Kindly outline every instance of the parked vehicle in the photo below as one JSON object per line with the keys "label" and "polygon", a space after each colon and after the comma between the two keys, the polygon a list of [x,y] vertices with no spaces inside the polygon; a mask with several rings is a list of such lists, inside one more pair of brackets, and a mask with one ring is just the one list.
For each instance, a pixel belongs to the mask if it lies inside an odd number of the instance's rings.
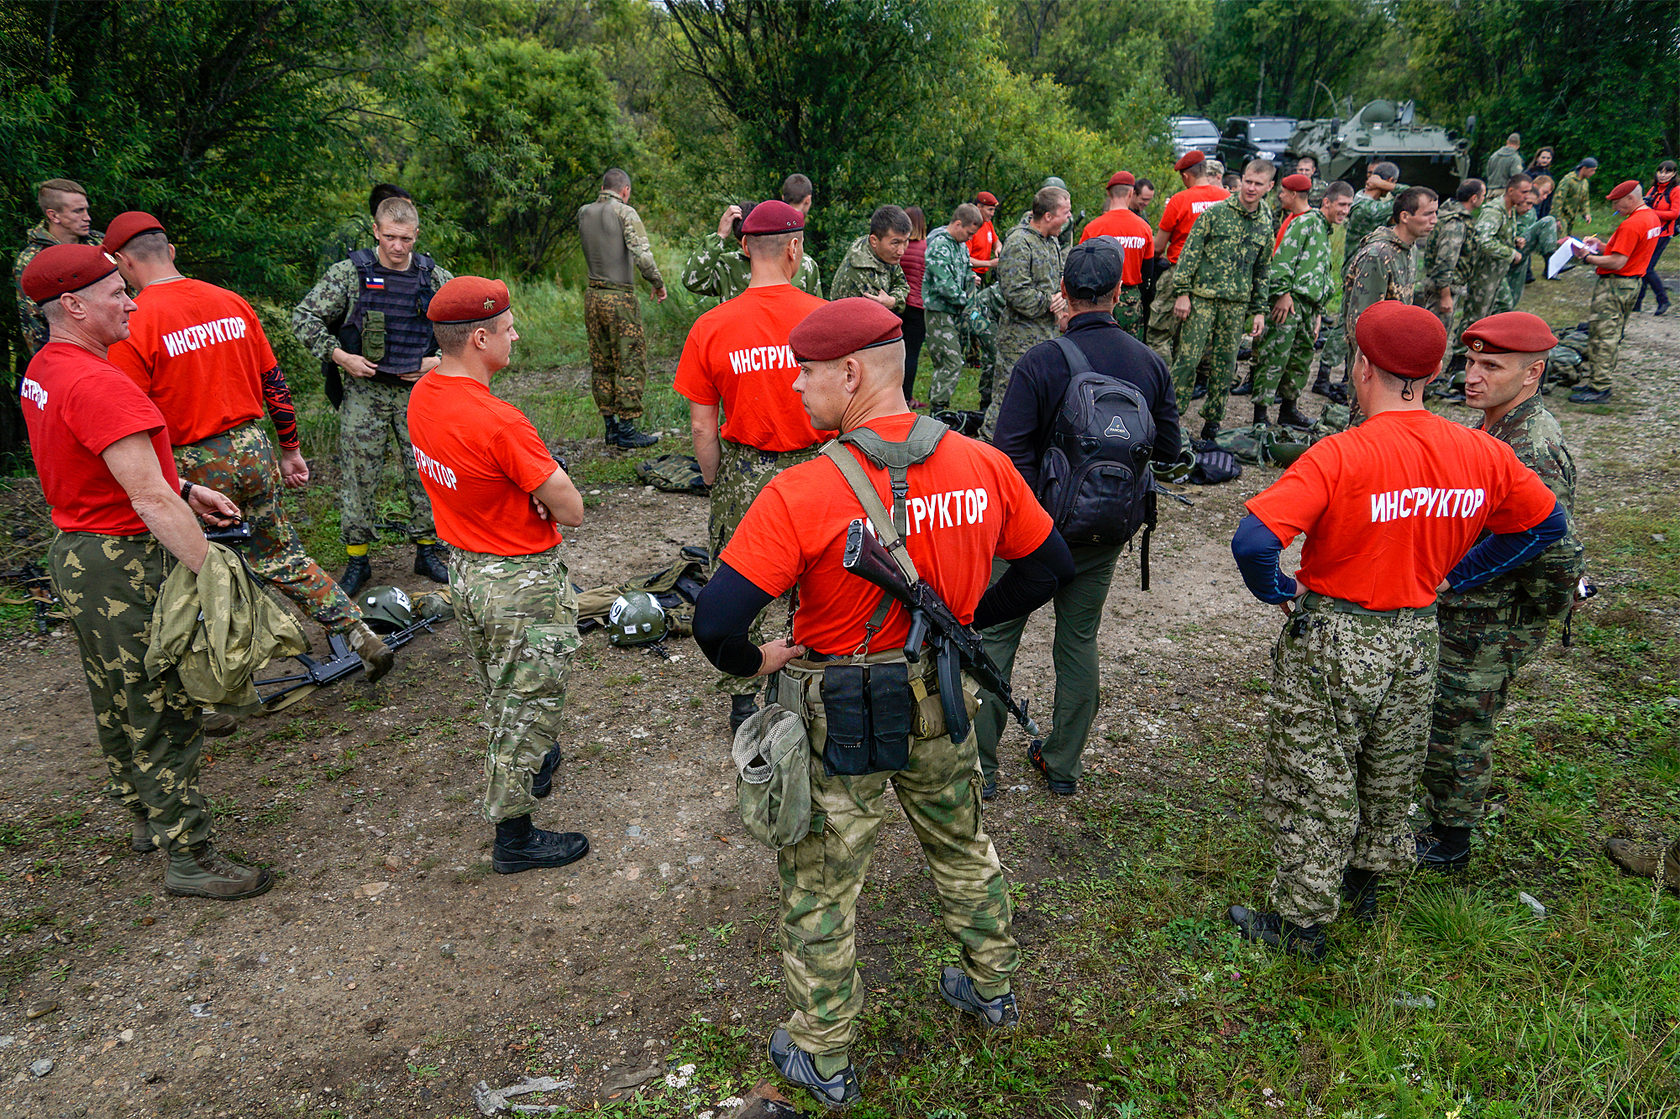
{"label": "parked vehicle", "polygon": [[1250,160],[1259,157],[1281,164],[1296,124],[1295,118],[1279,116],[1237,116],[1227,118],[1217,144],[1217,154],[1229,170],[1238,171]]}
{"label": "parked vehicle", "polygon": [[1218,126],[1211,120],[1202,116],[1173,116],[1170,121],[1174,160],[1193,150],[1199,150],[1209,157],[1215,156],[1220,134]]}
{"label": "parked vehicle", "polygon": [[[1321,176],[1327,180],[1342,179],[1362,189],[1370,162],[1387,161],[1397,164],[1403,184],[1428,186],[1447,198],[1468,172],[1469,137],[1461,137],[1445,128],[1417,121],[1414,103],[1373,100],[1347,118],[1324,118],[1299,121],[1288,148],[1291,158],[1307,155],[1317,158]],[[1466,122],[1473,135],[1474,118]]]}

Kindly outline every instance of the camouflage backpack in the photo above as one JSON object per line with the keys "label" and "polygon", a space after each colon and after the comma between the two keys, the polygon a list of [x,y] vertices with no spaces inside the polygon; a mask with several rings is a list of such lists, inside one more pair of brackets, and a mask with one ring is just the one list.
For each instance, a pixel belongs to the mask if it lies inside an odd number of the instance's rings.
{"label": "camouflage backpack", "polygon": [[686,493],[705,496],[710,493],[710,488],[704,481],[697,460],[691,456],[672,453],[659,456],[637,464],[635,471],[641,481],[665,492]]}

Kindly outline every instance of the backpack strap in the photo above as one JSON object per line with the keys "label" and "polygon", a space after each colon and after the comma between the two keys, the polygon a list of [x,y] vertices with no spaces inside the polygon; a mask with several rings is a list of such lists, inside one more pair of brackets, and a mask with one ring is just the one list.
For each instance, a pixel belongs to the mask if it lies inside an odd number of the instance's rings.
{"label": "backpack strap", "polygon": [[1082,372],[1095,372],[1093,364],[1075,342],[1064,334],[1057,336],[1054,340],[1061,352],[1069,368],[1070,375],[1076,376]]}

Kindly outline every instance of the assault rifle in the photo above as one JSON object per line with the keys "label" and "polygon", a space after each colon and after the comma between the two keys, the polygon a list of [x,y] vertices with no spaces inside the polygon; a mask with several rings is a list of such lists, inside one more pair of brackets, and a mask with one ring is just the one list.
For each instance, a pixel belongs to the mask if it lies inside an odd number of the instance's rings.
{"label": "assault rifle", "polygon": [[[302,668],[299,672],[254,681],[264,708],[270,711],[279,711],[319,688],[362,670],[363,665],[359,656],[351,650],[342,635],[333,634],[328,637],[328,657],[318,660],[306,654],[299,654],[294,658]],[[427,616],[382,637],[384,643],[394,650],[410,642],[421,632],[432,632],[432,628],[440,619]]]}
{"label": "assault rifle", "polygon": [[910,612],[910,628],[903,651],[910,662],[919,662],[924,643],[934,646],[941,704],[950,738],[959,742],[966,738],[971,723],[962,697],[961,672],[965,668],[982,688],[997,696],[1032,738],[1038,738],[1041,732],[1028,713],[1025,701],[1015,701],[1009,683],[984,649],[980,636],[971,628],[960,623],[947,604],[924,579],[909,584],[895,559],[867,529],[865,521],[857,518],[849,525],[842,563],[845,570],[872,583],[900,603]]}

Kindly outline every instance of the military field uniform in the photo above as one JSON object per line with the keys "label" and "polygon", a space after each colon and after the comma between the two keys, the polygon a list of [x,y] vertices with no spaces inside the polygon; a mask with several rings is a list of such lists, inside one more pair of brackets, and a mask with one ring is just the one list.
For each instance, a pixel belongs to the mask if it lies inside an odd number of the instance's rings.
{"label": "military field uniform", "polygon": [[[1416,304],[1428,310],[1440,320],[1450,339],[1454,337],[1453,322],[1465,296],[1465,263],[1474,255],[1475,237],[1471,211],[1457,199],[1441,203],[1437,223],[1424,244],[1423,276],[1415,296]],[[1441,294],[1443,290],[1450,292],[1453,311],[1443,310]]]}
{"label": "military field uniform", "polygon": [[1519,251],[1523,258],[1511,266],[1495,297],[1493,314],[1516,309],[1525,290],[1532,259],[1538,257],[1541,269],[1545,268],[1551,254],[1558,247],[1559,239],[1556,218],[1551,216],[1540,216],[1536,207],[1525,214],[1516,214],[1516,233],[1525,240]]}
{"label": "military field uniform", "polygon": [[618,195],[602,189],[596,201],[579,208],[577,218],[588,271],[584,311],[590,354],[592,395],[600,416],[634,422],[642,416],[646,371],[646,343],[633,282],[637,271],[656,290],[664,286],[639,213]]}
{"label": "military field uniform", "polygon": [[[373,379],[343,375],[343,401],[339,408],[340,538],[347,546],[369,545],[377,540],[375,497],[384,471],[387,443],[395,441],[399,470],[411,511],[406,531],[417,543],[435,538],[435,528],[430,501],[416,473],[407,423],[407,405],[411,384],[383,370]],[[417,371],[422,357],[436,349],[429,325],[415,298],[429,299],[430,293],[418,293],[420,269],[416,260],[405,273],[394,273],[375,260],[374,273],[383,278],[383,290],[365,289],[358,266],[348,259],[335,263],[297,305],[290,320],[294,335],[311,354],[325,362],[342,343],[328,326],[347,319],[360,301],[364,309],[383,312],[386,322],[386,357],[378,365]],[[453,277],[446,269],[431,267],[431,292]]]}
{"label": "military field uniform", "polygon": [[[24,248],[16,255],[13,276],[18,310],[24,343],[26,347],[25,357],[33,356],[48,340],[49,330],[44,316],[38,306],[22,292],[21,279],[24,269],[39,252],[60,242],[54,239],[43,220],[27,232]],[[71,243],[86,244],[100,244],[105,237],[102,231],[91,229],[87,236],[77,238]]]}
{"label": "military field uniform", "polygon": [[1037,343],[1057,337],[1056,315],[1050,309],[1052,299],[1060,292],[1065,251],[1058,238],[1043,235],[1029,225],[1016,225],[1007,234],[993,270],[1002,303],[995,334],[996,363],[993,370],[989,404],[981,427],[981,437],[989,440],[995,429],[998,411],[1007,392],[1010,377],[1017,360]]}
{"label": "military field uniform", "polygon": [[[1356,329],[1359,316],[1372,305],[1384,299],[1412,303],[1414,286],[1414,263],[1411,248],[1402,241],[1392,226],[1383,226],[1368,236],[1350,256],[1344,271],[1342,325],[1349,370],[1357,352]],[[1355,421],[1359,414],[1357,402],[1349,399]]]}
{"label": "military field uniform", "polygon": [[1266,404],[1276,390],[1285,402],[1297,402],[1307,379],[1314,350],[1314,323],[1336,285],[1330,246],[1331,227],[1320,212],[1310,210],[1292,220],[1271,261],[1266,285],[1268,306],[1286,293],[1293,295],[1293,311],[1282,325],[1268,320],[1267,331],[1255,349],[1253,368],[1253,398],[1256,404]]}
{"label": "military field uniform", "polygon": [[[1517,252],[1517,216],[1502,195],[1486,202],[1475,216],[1473,244],[1468,246],[1464,305],[1458,312],[1458,322],[1467,326],[1488,316],[1512,266],[1512,254]],[[1466,353],[1462,340],[1453,335],[1450,339],[1452,353],[1456,356]]]}
{"label": "military field uniform", "polygon": [[[697,295],[714,297],[722,301],[734,298],[747,288],[751,279],[750,262],[738,246],[709,234],[686,262],[682,275],[682,283],[686,289]],[[824,295],[819,266],[808,250],[802,257],[798,273],[790,282],[796,287],[820,298]]]}
{"label": "military field uniform", "polygon": [[1570,171],[1560,180],[1554,194],[1553,214],[1557,219],[1561,233],[1565,237],[1573,235],[1576,226],[1589,220],[1590,206],[1588,181],[1581,178],[1577,171]]}
{"label": "military field uniform", "polygon": [[935,411],[949,408],[962,371],[968,305],[978,289],[978,281],[970,266],[966,245],[954,240],[945,226],[930,232],[926,242],[926,266],[922,286],[925,325],[924,360],[931,374],[927,400]]}
{"label": "military field uniform", "polygon": [[856,239],[849,248],[834,276],[829,293],[830,299],[834,301],[849,297],[872,296],[884,292],[894,299],[892,310],[902,316],[908,306],[909,286],[901,266],[881,261],[870,247],[868,234]]}
{"label": "military field uniform", "polygon": [[[1319,378],[1327,381],[1331,371],[1345,369],[1347,358],[1346,337],[1342,327],[1343,315],[1343,291],[1340,282],[1333,285],[1332,293],[1325,305],[1320,331],[1322,343],[1319,359]],[[1346,261],[1358,242],[1348,242],[1347,225],[1345,221],[1331,230],[1331,246],[1333,276],[1344,276]]]}
{"label": "military field uniform", "polygon": [[1196,220],[1173,272],[1169,303],[1184,294],[1191,297],[1190,315],[1183,321],[1171,367],[1181,417],[1188,416],[1195,385],[1197,367],[1206,353],[1210,359],[1207,396],[1200,413],[1208,423],[1218,423],[1223,417],[1240,341],[1254,315],[1264,311],[1273,242],[1273,227],[1269,208],[1262,202],[1252,211],[1244,210],[1234,196],[1209,207]]}
{"label": "military field uniform", "polygon": [[1483,179],[1487,186],[1490,196],[1505,189],[1511,177],[1523,171],[1524,165],[1520,152],[1511,149],[1507,146],[1503,146],[1488,157],[1484,166]]}
{"label": "military field uniform", "polygon": [[[1465,593],[1443,592],[1438,609],[1440,648],[1437,684],[1422,782],[1436,827],[1470,828],[1480,823],[1489,783],[1495,722],[1506,705],[1511,678],[1543,647],[1551,618],[1568,611],[1582,566],[1582,547],[1572,531],[1527,565]],[[1510,445],[1520,460],[1536,473],[1566,509],[1572,511],[1576,471],[1557,422],[1537,394],[1512,409],[1499,422],[1482,430]]]}
{"label": "military field uniform", "polygon": [[1345,223],[1347,244],[1350,255],[1370,233],[1391,222],[1394,199],[1393,192],[1379,201],[1362,191],[1356,194]]}

